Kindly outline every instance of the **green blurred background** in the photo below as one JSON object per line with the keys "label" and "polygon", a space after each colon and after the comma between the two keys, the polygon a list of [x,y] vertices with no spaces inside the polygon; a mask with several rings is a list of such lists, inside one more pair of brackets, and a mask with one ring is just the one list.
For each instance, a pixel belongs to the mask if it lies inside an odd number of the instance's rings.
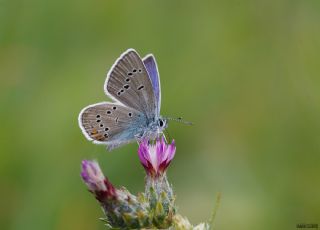
{"label": "green blurred background", "polygon": [[163,115],[180,116],[195,123],[192,127],[170,122],[169,132],[177,144],[177,155],[168,171],[169,179],[174,185],[180,213],[187,216],[194,223],[208,220],[214,205],[216,193],[221,191],[222,199],[216,222],[217,229],[295,229],[297,223],[320,223],[320,86],[320,4],[319,0],[255,1],[196,1],[148,0],[124,1],[0,0],[0,117],[1,121],[0,146],[0,223],[1,229],[19,230],[104,229],[103,223],[98,220],[103,213],[79,177],[81,159],[98,159],[105,173],[116,186],[125,186],[132,192],[144,191],[144,171],[137,158],[137,144],[132,144],[108,153],[105,148],[86,141],[78,126],[77,117],[80,110],[89,104],[108,100],[103,91],[103,85],[107,71],[122,52],[131,47],[143,55],[152,53],[157,57],[161,78]]}

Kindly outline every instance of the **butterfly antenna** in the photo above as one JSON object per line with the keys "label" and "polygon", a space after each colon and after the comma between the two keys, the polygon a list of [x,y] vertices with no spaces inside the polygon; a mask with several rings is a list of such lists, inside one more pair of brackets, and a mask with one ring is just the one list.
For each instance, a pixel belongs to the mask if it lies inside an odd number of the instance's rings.
{"label": "butterfly antenna", "polygon": [[166,117],[167,120],[171,120],[174,121],[187,125],[193,125],[193,123],[188,121],[183,120],[182,117],[174,118],[170,117]]}

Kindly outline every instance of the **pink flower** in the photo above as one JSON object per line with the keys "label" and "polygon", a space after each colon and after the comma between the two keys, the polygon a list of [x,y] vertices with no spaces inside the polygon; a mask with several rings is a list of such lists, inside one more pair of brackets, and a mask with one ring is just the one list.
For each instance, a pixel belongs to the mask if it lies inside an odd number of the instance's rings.
{"label": "pink flower", "polygon": [[158,140],[157,139],[155,144],[151,144],[146,140],[142,141],[139,145],[138,153],[140,161],[143,166],[148,174],[149,175],[153,177],[156,177],[162,175],[166,170],[166,169],[169,165],[175,154],[176,149],[174,139],[171,144],[167,144],[164,139],[165,138],[162,138]]}

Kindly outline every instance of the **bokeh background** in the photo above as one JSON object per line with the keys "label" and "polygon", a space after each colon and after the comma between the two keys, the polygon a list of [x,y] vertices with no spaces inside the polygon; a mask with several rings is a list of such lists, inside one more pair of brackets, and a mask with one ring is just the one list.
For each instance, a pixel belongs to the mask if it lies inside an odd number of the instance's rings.
{"label": "bokeh background", "polygon": [[86,141],[78,126],[77,115],[85,105],[107,100],[102,89],[106,73],[118,56],[129,47],[135,48],[141,55],[152,53],[156,56],[160,71],[162,90],[162,115],[179,116],[196,123],[191,127],[171,122],[168,130],[177,143],[177,154],[168,171],[169,179],[174,186],[180,213],[188,216],[193,223],[209,220],[217,192],[222,192],[221,204],[216,220],[216,229],[295,229],[298,223],[320,223],[320,54],[320,4],[319,0],[225,1],[198,1],[146,0],[126,1],[0,0],[0,152],[0,229],[21,230],[72,230],[104,229],[103,223],[97,219],[104,214],[79,177],[81,159],[98,159],[108,177],[116,186],[126,186],[133,194],[144,190],[144,171],[137,158],[137,144],[132,144],[108,153],[105,148]]}

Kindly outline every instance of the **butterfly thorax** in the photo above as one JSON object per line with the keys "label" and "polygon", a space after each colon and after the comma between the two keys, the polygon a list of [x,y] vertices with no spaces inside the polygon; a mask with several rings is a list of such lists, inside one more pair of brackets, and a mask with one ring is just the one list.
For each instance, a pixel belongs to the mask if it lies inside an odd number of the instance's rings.
{"label": "butterfly thorax", "polygon": [[167,128],[168,124],[167,125],[167,120],[160,117],[155,119],[148,124],[147,127],[141,127],[139,130],[137,135],[136,136],[137,139],[143,139],[147,138],[148,139],[153,140],[157,138],[162,134],[164,129]]}

